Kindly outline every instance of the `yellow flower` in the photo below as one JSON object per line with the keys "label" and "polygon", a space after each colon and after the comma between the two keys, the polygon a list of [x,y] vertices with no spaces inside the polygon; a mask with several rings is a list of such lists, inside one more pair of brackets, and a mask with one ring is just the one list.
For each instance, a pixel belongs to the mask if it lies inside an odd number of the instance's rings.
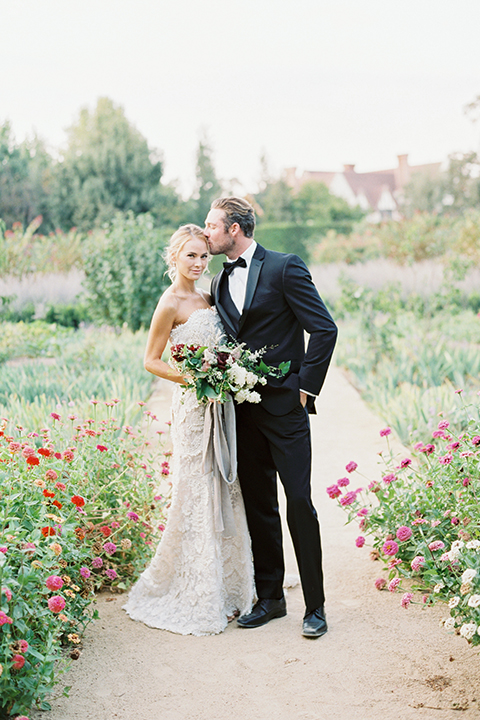
{"label": "yellow flower", "polygon": [[63,575],[62,578],[63,582],[67,585],[69,585],[71,584],[71,580],[70,576],[66,575]]}
{"label": "yellow flower", "polygon": [[54,552],[55,555],[59,556],[62,552],[62,546],[58,543],[55,542],[50,545],[50,549]]}
{"label": "yellow flower", "polygon": [[43,489],[47,486],[46,485],[45,481],[41,479],[38,479],[34,481],[34,485],[35,485]]}
{"label": "yellow flower", "polygon": [[31,565],[33,568],[37,568],[37,569],[42,567],[43,565],[41,561],[35,560],[33,561],[32,561]]}
{"label": "yellow flower", "polygon": [[72,590],[79,593],[80,589],[77,585],[73,584],[72,583],[71,588]]}
{"label": "yellow flower", "polygon": [[75,644],[79,644],[81,641],[79,636],[75,633],[71,633],[67,635],[69,641],[75,643]]}
{"label": "yellow flower", "polygon": [[71,590],[67,588],[67,589],[64,590],[64,594],[68,596],[69,597],[74,598],[76,597],[75,593]]}

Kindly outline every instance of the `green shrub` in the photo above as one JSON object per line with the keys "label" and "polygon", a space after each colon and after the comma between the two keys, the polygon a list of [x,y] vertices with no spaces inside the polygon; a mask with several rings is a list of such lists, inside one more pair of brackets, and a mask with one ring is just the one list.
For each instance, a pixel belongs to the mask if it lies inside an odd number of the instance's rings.
{"label": "green shrub", "polygon": [[163,254],[166,243],[171,234],[171,230],[158,230],[149,215],[135,216],[131,213],[124,215],[119,214],[106,230],[96,231],[89,236],[84,246],[83,261],[88,310],[94,320],[114,327],[126,325],[134,331],[142,327],[148,327],[159,297],[169,284]]}

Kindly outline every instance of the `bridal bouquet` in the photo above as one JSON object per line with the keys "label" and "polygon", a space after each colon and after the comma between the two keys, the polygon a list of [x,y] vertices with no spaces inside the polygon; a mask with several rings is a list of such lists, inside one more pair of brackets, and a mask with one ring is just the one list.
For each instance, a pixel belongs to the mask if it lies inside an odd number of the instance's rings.
{"label": "bridal bouquet", "polygon": [[187,377],[191,379],[187,387],[195,390],[199,402],[217,401],[226,403],[232,395],[238,403],[247,402],[258,403],[262,400],[260,394],[253,389],[256,385],[265,385],[267,376],[278,378],[284,376],[290,368],[290,362],[281,363],[279,367],[268,366],[261,358],[268,348],[252,351],[243,344],[223,343],[212,347],[182,344],[172,345],[171,350],[171,358],[176,368]]}

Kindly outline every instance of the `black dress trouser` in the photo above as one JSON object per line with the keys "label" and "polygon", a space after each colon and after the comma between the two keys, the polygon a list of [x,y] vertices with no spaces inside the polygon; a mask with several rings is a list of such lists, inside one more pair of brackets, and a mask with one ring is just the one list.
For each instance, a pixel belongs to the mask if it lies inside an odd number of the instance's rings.
{"label": "black dress trouser", "polygon": [[311,448],[310,425],[307,412],[300,403],[288,414],[281,416],[271,415],[261,405],[245,403],[236,406],[238,461],[238,473],[243,495],[252,543],[257,594],[259,598],[281,598],[283,594],[284,564],[281,523],[279,514],[276,476],[277,472],[284,487],[287,503],[287,520],[297,559],[307,613],[325,604],[320,533],[316,510],[312,504],[310,483],[311,465]]}

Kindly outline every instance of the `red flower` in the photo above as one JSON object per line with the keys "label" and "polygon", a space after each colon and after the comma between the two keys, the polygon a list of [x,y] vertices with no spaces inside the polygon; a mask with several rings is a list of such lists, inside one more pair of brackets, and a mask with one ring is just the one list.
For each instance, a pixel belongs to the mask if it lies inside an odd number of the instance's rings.
{"label": "red flower", "polygon": [[83,497],[78,495],[74,495],[71,499],[71,502],[78,507],[82,507],[85,505],[85,501]]}
{"label": "red flower", "polygon": [[49,457],[53,455],[53,451],[50,450],[50,449],[42,447],[38,449],[38,453],[43,456],[45,457]]}
{"label": "red flower", "polygon": [[16,654],[12,656],[13,665],[14,666],[12,666],[14,670],[18,670],[22,669],[25,663],[25,659],[22,655]]}
{"label": "red flower", "polygon": [[59,452],[55,452],[54,455],[56,459],[60,459],[62,458],[62,454]]}
{"label": "red flower", "polygon": [[108,450],[109,449],[105,446],[101,445],[96,445],[97,449],[101,452],[104,452]]}
{"label": "red flower", "polygon": [[61,510],[63,506],[62,503],[57,500],[54,500],[52,504],[58,508],[60,510]]}
{"label": "red flower", "polygon": [[46,526],[41,529],[41,531],[43,536],[45,537],[52,536],[56,534],[55,529],[49,526]]}
{"label": "red flower", "polygon": [[38,457],[32,455],[28,457],[27,457],[26,461],[28,465],[35,466],[39,465],[40,461]]}
{"label": "red flower", "polygon": [[43,491],[43,495],[48,498],[52,498],[55,497],[55,493],[51,492],[46,489],[44,490]]}
{"label": "red flower", "polygon": [[101,528],[100,526],[100,531],[104,536],[106,538],[110,536],[112,531],[111,531],[110,527],[106,526],[102,526]]}

